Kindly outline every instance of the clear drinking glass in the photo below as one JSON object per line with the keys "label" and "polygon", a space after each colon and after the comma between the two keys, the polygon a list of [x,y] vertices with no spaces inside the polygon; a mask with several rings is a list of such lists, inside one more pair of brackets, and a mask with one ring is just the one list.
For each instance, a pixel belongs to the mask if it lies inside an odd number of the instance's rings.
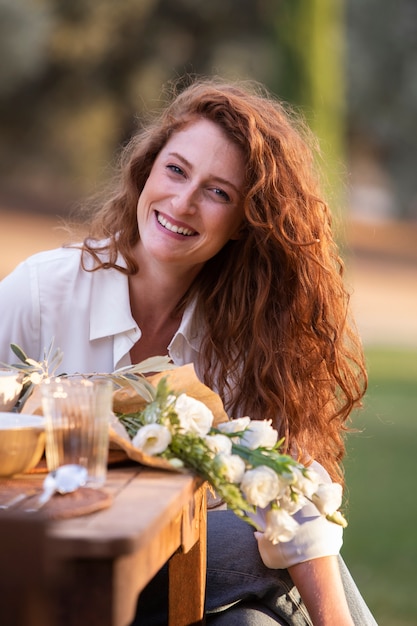
{"label": "clear drinking glass", "polygon": [[79,464],[87,468],[88,474],[87,486],[100,488],[106,481],[109,439],[109,423],[112,410],[112,396],[113,386],[110,380],[78,378],[57,378],[48,380],[41,384],[42,404],[45,421],[45,431],[46,435],[45,450],[48,469],[52,470],[64,464]]}

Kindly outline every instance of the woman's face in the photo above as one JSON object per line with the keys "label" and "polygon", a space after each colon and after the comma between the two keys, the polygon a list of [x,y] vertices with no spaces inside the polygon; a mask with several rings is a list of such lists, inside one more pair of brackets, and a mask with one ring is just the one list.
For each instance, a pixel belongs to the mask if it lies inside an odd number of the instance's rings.
{"label": "woman's face", "polygon": [[182,271],[189,271],[196,274],[205,262],[212,257],[231,239],[236,239],[243,220],[243,189],[245,174],[245,163],[240,149],[226,137],[221,128],[209,120],[199,119],[172,135],[157,157],[138,201],[137,213],[140,238],[139,247],[140,259],[152,260]]}

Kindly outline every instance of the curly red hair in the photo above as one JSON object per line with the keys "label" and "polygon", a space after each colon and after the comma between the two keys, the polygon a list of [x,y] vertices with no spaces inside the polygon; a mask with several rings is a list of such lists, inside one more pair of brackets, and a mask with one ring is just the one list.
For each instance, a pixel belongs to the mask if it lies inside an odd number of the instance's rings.
{"label": "curly red hair", "polygon": [[[343,434],[352,409],[359,405],[366,388],[366,374],[361,343],[349,314],[349,296],[343,282],[343,264],[332,234],[330,211],[322,196],[315,166],[315,144],[305,125],[285,106],[258,85],[227,83],[214,79],[196,80],[174,96],[162,113],[134,136],[122,154],[119,184],[95,216],[84,250],[94,255],[100,267],[117,267],[117,256],[120,252],[126,260],[128,275],[139,271],[132,250],[139,237],[136,212],[138,199],[156,157],[171,135],[197,118],[212,120],[242,151],[247,168],[244,195],[244,222],[239,240],[230,242],[205,265],[181,304],[196,296],[198,313],[206,330],[201,349],[199,369],[204,372],[204,382],[218,390],[231,416],[247,415],[259,419],[271,419],[285,440],[286,449],[304,461],[314,457],[328,470],[333,479],[343,480],[341,462],[345,451]],[[103,264],[95,253],[98,239],[107,238],[108,263]]]}

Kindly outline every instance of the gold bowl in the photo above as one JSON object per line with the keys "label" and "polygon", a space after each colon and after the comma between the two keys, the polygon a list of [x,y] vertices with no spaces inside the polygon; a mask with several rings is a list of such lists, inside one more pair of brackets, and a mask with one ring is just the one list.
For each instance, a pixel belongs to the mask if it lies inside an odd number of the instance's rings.
{"label": "gold bowl", "polygon": [[44,417],[36,415],[24,414],[4,412],[0,412],[0,477],[8,477],[28,471],[37,465],[41,458],[44,451],[45,443]]}
{"label": "gold bowl", "polygon": [[0,411],[7,412],[11,410],[15,405],[22,389],[22,375],[21,373],[11,369],[0,368]]}

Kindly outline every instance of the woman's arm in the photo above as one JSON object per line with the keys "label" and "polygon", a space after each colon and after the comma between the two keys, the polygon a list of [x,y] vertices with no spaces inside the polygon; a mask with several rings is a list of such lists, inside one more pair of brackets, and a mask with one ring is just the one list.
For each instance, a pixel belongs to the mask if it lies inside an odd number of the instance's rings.
{"label": "woman's arm", "polygon": [[288,568],[289,573],[305,604],[314,626],[355,626],[348,607],[336,556],[327,556],[303,562]]}
{"label": "woman's arm", "polygon": [[[266,567],[288,570],[311,616],[314,626],[354,626],[348,607],[340,573],[337,555],[343,543],[343,528],[321,516],[312,503],[308,503],[293,516],[300,525],[295,536],[292,540],[274,545],[266,539],[262,532],[255,532],[261,557]],[[310,467],[320,474],[322,483],[330,483],[330,478],[324,468],[315,462]],[[262,517],[257,520],[262,529]]]}

